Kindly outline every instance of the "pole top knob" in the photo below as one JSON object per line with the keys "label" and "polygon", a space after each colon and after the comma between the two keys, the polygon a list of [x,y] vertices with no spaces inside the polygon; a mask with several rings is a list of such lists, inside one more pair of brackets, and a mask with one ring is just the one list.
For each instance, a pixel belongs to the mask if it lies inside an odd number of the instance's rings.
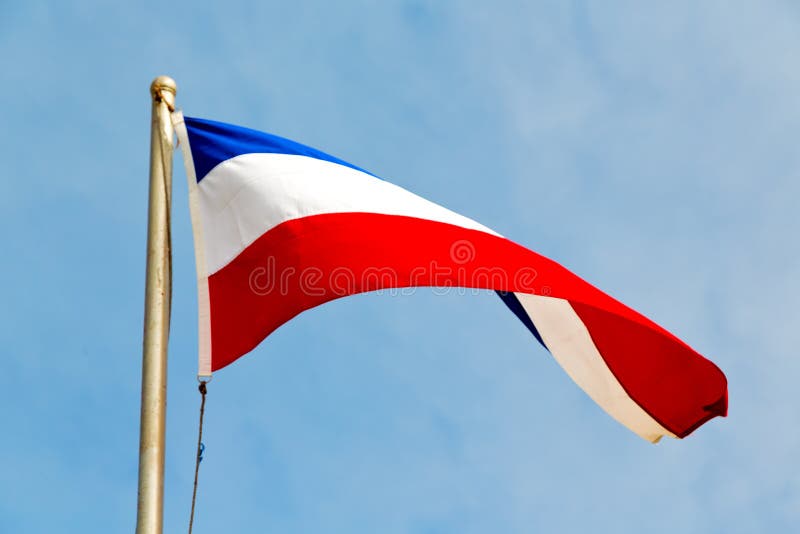
{"label": "pole top knob", "polygon": [[154,100],[164,100],[170,106],[174,106],[175,97],[177,90],[177,84],[171,77],[162,75],[155,78],[151,84],[150,89],[151,94]]}

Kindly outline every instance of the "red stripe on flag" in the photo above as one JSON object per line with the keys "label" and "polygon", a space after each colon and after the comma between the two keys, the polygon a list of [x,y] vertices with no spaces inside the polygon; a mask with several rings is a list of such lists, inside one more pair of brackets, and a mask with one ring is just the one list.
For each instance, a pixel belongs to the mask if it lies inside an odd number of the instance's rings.
{"label": "red stripe on flag", "polygon": [[536,294],[569,300],[585,324],[607,364],[631,398],[671,432],[684,435],[715,414],[725,414],[719,402],[713,410],[705,406],[725,395],[725,376],[711,363],[661,327],[602,292],[553,261],[501,237],[453,225],[410,217],[365,213],[335,213],[290,220],[268,231],[209,279],[211,318],[212,370],[218,370],[250,351],[275,329],[303,311],[339,297],[373,290],[420,286],[466,287]]}

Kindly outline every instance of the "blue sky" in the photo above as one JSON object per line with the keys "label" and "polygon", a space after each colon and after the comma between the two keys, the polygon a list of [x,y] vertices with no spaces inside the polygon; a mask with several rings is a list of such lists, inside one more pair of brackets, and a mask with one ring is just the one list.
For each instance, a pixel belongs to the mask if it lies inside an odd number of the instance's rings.
{"label": "blue sky", "polygon": [[[323,149],[483,223],[566,266],[670,329],[717,363],[729,377],[730,418],[712,421],[686,440],[650,445],[608,418],[578,389],[494,295],[362,295],[324,305],[283,326],[251,354],[216,375],[211,387],[195,532],[490,533],[571,532],[722,532],[789,531],[800,522],[800,406],[796,392],[797,375],[800,163],[796,137],[800,126],[800,8],[792,2],[584,2],[184,2],[160,3],[41,2],[0,2],[0,152],[3,156],[0,237],[4,250],[0,336],[4,366],[0,388],[4,434],[0,442],[0,532],[131,532],[135,516],[149,130],[149,82],[158,74],[171,74],[179,84],[178,103],[186,113],[274,132]],[[197,413],[194,261],[182,163],[176,156],[174,198],[174,302],[170,353],[165,525],[168,532],[184,530],[188,519]]]}

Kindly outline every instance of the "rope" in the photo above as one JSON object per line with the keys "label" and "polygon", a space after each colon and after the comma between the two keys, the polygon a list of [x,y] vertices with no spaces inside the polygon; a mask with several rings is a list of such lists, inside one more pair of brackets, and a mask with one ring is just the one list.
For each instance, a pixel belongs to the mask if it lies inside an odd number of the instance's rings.
{"label": "rope", "polygon": [[165,98],[163,94],[163,91],[160,87],[155,90],[155,97],[156,95],[158,101],[163,102],[167,107],[170,112],[174,112],[175,111],[175,107],[171,104],[170,104],[169,100]]}
{"label": "rope", "polygon": [[198,477],[200,464],[203,458],[203,454],[205,447],[202,441],[203,422],[207,390],[206,386],[207,382],[202,380],[198,388],[202,398],[201,402],[199,422],[198,437],[196,460],[191,508],[190,520],[188,530],[189,534],[193,533],[192,532],[198,483]]}

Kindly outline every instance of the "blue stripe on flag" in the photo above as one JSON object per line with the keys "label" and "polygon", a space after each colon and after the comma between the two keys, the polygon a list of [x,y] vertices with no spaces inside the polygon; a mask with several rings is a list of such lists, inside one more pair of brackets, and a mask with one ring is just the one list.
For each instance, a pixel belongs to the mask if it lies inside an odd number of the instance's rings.
{"label": "blue stripe on flag", "polygon": [[524,309],[514,292],[495,291],[506,305],[520,320],[529,330],[544,348],[549,350],[540,335],[534,324]]}
{"label": "blue stripe on flag", "polygon": [[184,117],[191,148],[197,181],[199,182],[215,167],[221,162],[243,154],[256,153],[274,153],[306,156],[339,164],[371,175],[371,173],[344,161],[315,149],[281,137],[251,129],[215,121]]}

